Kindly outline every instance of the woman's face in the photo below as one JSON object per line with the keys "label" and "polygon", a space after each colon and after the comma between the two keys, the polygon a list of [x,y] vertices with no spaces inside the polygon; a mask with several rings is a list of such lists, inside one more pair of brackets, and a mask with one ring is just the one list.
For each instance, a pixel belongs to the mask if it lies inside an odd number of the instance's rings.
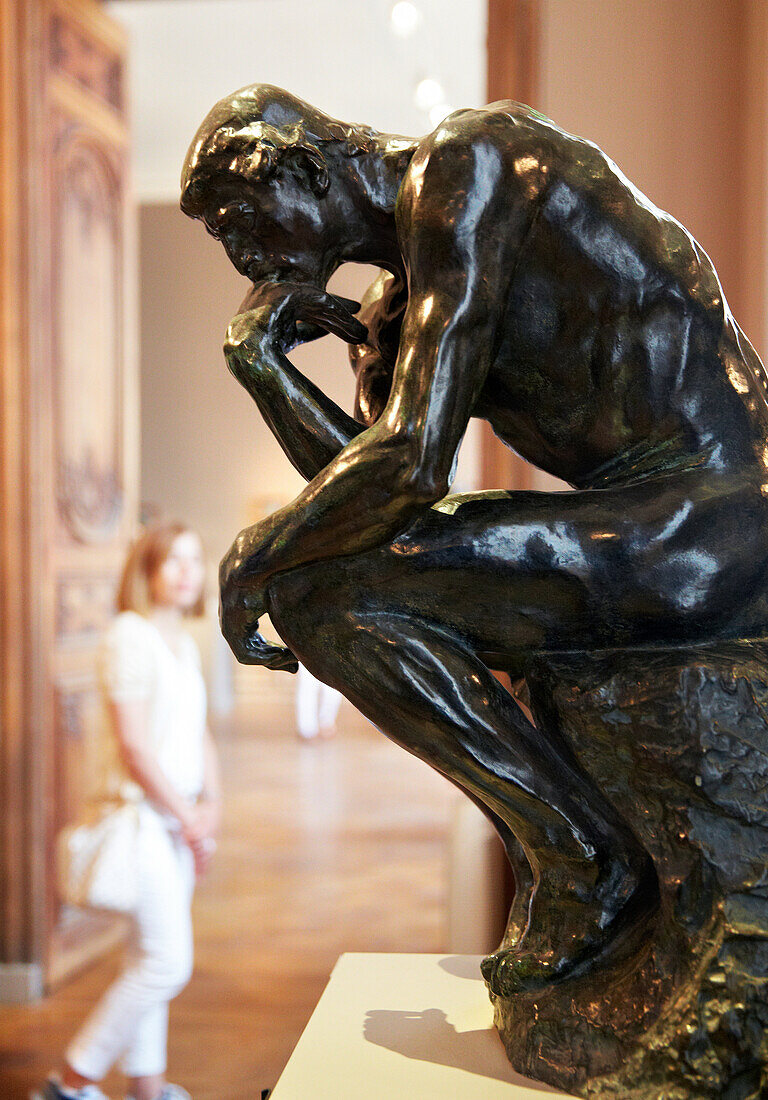
{"label": "woman's face", "polygon": [[188,531],[180,534],[173,541],[167,556],[152,580],[151,591],[153,602],[158,606],[171,607],[183,612],[192,609],[200,598],[204,584],[205,568],[200,540],[194,532]]}

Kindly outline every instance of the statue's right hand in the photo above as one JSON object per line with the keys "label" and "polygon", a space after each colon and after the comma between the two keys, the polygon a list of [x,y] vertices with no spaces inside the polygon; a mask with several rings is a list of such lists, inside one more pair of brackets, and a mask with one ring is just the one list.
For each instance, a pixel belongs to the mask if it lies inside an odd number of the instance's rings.
{"label": "statue's right hand", "polygon": [[360,303],[332,294],[308,283],[266,282],[256,285],[243,302],[239,312],[229,326],[224,348],[228,362],[245,357],[261,356],[273,348],[285,354],[294,347],[331,332],[346,342],[355,344],[365,341],[368,328],[353,316]]}

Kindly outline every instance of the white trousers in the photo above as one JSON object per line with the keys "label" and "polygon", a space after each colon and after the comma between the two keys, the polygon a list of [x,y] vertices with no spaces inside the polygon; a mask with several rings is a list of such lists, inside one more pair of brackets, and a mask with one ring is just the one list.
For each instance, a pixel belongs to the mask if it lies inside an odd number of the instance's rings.
{"label": "white trousers", "polygon": [[342,697],[339,692],[316,679],[303,665],[299,664],[296,693],[296,719],[298,731],[303,738],[310,739],[318,735],[320,728],[331,728],[336,720]]}
{"label": "white trousers", "polygon": [[134,930],[124,970],[109,989],[73,1040],[66,1053],[67,1062],[79,1074],[93,1080],[101,1080],[120,1057],[125,1073],[131,1078],[165,1073],[167,1056],[168,1002],[187,984],[192,972],[193,948],[190,909],[195,877],[192,853],[181,838],[171,833],[162,818],[147,804],[141,808],[138,844],[139,880],[139,903],[135,915]]}

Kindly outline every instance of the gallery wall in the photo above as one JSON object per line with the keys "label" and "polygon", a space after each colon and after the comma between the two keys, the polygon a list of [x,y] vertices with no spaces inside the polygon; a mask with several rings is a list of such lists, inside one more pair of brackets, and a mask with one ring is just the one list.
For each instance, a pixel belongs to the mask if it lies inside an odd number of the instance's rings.
{"label": "gallery wall", "polygon": [[[417,19],[410,28],[397,28],[392,0],[153,0],[105,0],[106,10],[123,24],[129,34],[132,72],[131,109],[134,125],[136,183],[141,201],[176,201],[181,164],[190,141],[204,115],[217,100],[237,88],[258,81],[284,87],[336,117],[399,133],[426,133],[433,109],[480,104],[485,86],[486,0],[464,0],[452,6],[444,0],[415,0]],[[437,99],[417,88],[426,77],[439,85]]]}
{"label": "gallery wall", "polygon": [[767,177],[764,138],[768,99],[765,85],[767,6],[760,0],[621,0],[541,0],[541,18],[538,107],[562,126],[597,143],[656,204],[673,214],[697,237],[714,262],[735,315],[760,351],[765,349],[765,182]]}

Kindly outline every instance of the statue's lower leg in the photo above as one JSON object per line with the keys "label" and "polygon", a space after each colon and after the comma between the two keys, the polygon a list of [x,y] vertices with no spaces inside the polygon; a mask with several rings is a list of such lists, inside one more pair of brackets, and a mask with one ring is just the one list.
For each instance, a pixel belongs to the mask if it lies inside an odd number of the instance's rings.
{"label": "statue's lower leg", "polygon": [[605,863],[590,860],[575,864],[565,859],[539,869],[535,885],[528,902],[527,920],[523,934],[515,940],[505,940],[501,948],[483,961],[482,971],[492,993],[507,998],[524,990],[535,990],[556,981],[578,976],[589,967],[616,962],[619,955],[625,957],[637,948],[658,905],[658,888],[651,859],[638,850],[628,859],[626,850],[618,850]]}
{"label": "statue's lower leg", "polygon": [[502,950],[487,960],[483,968],[492,990],[499,994],[560,979],[609,950],[615,939],[624,942],[633,926],[643,924],[658,900],[650,860],[619,816],[581,770],[554,733],[537,729],[486,666],[457,640],[415,618],[385,613],[345,614],[335,623],[326,606],[321,626],[302,636],[295,635],[296,616],[281,621],[278,595],[272,617],[287,642],[319,677],[342,688],[349,699],[391,738],[453,780],[504,824],[504,832],[518,838],[534,871],[534,892],[519,893]]}

